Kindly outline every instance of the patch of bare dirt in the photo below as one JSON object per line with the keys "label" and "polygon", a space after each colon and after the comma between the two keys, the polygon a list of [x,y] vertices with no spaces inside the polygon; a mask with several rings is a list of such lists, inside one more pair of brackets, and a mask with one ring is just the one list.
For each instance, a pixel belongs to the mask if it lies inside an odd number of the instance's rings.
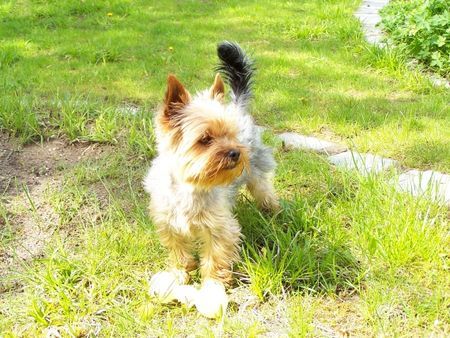
{"label": "patch of bare dirt", "polygon": [[99,158],[103,152],[110,148],[98,144],[82,143],[69,144],[61,139],[55,139],[42,143],[31,144],[21,148],[16,141],[4,133],[0,133],[0,192],[4,194],[7,193],[11,194],[11,190],[17,185],[16,183],[27,185],[31,189],[33,186],[41,184],[42,179],[46,177],[52,177],[59,171],[82,160],[89,158]]}
{"label": "patch of bare dirt", "polygon": [[314,335],[316,336],[337,337],[359,337],[370,336],[371,332],[369,331],[363,315],[361,300],[356,294],[342,299],[331,297],[322,297],[315,299],[315,313],[313,321]]}
{"label": "patch of bare dirt", "polygon": [[109,146],[85,143],[69,144],[62,140],[55,139],[39,144],[32,144],[22,147],[15,140],[4,133],[0,133],[0,293],[13,287],[7,280],[12,271],[17,269],[18,260],[27,260],[41,256],[44,248],[59,224],[58,215],[44,198],[46,189],[56,189],[61,185],[64,171],[81,161],[88,159],[98,159],[110,150]]}

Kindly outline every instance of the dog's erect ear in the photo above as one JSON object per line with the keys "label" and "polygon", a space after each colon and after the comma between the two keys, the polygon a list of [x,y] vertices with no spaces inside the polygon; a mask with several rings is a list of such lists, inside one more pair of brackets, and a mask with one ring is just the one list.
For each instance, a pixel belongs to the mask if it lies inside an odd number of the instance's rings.
{"label": "dog's erect ear", "polygon": [[186,105],[190,102],[190,94],[178,80],[174,75],[170,74],[167,80],[167,89],[165,94],[164,105],[164,114],[169,120],[175,117],[183,108]]}
{"label": "dog's erect ear", "polygon": [[210,89],[210,95],[212,99],[218,98],[216,99],[222,100],[224,95],[224,83],[219,73],[217,73],[213,84]]}

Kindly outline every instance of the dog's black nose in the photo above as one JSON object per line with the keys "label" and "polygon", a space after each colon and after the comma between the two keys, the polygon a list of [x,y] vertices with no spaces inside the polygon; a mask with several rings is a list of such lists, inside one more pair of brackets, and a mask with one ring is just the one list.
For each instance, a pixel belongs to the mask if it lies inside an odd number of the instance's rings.
{"label": "dog's black nose", "polygon": [[240,151],[235,149],[232,150],[228,152],[228,156],[231,160],[236,161],[238,160],[240,155]]}

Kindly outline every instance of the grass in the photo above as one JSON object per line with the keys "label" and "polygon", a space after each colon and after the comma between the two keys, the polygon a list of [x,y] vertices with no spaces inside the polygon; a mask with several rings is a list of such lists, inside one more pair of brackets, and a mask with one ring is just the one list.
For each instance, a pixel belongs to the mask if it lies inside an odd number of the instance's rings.
{"label": "grass", "polygon": [[[429,167],[445,171],[450,170],[449,147],[443,140],[449,139],[449,94],[445,89],[434,88],[419,74],[407,70],[403,57],[394,51],[383,51],[375,47],[369,47],[363,42],[359,22],[351,15],[359,2],[350,0],[330,1],[285,2],[278,4],[247,2],[230,1],[223,3],[213,1],[201,4],[191,1],[177,2],[74,1],[54,2],[6,1],[0,7],[2,19],[0,57],[2,71],[0,124],[5,128],[20,136],[24,142],[61,132],[70,139],[98,139],[89,127],[109,110],[115,111],[120,105],[133,104],[145,107],[144,114],[150,114],[161,100],[166,76],[171,72],[177,74],[191,91],[202,89],[212,81],[216,43],[222,39],[237,40],[256,57],[259,71],[256,80],[254,113],[258,122],[278,130],[288,129],[310,134],[317,134],[344,142],[363,151],[372,151],[399,159],[404,165],[412,167]],[[109,126],[109,136],[101,141],[111,141],[121,129],[120,124]],[[428,145],[430,156],[422,158],[415,147],[417,143]],[[277,16],[266,15],[273,10],[277,11]]]}
{"label": "grass", "polygon": [[[151,115],[162,98],[166,75],[173,71],[193,92],[212,83],[216,43],[222,39],[237,40],[256,57],[258,66],[255,90],[254,114],[257,121],[276,130],[293,130],[343,142],[355,148],[395,158],[405,166],[450,171],[448,90],[432,87],[423,76],[406,68],[403,58],[395,52],[365,45],[358,22],[351,16],[359,2],[343,0],[292,2],[169,2],[87,1],[11,1],[0,4],[0,72],[0,126],[24,144],[58,137],[75,144],[80,142],[109,143],[108,150],[97,158],[81,157],[75,166],[62,167],[49,179],[41,178],[41,185],[5,193],[0,199],[0,256],[14,255],[0,287],[0,336],[38,336],[55,329],[64,336],[175,336],[193,334],[204,336],[257,336],[266,334],[300,336],[333,335],[337,334],[402,336],[445,335],[450,332],[448,266],[448,209],[434,203],[397,192],[387,183],[395,173],[365,177],[335,170],[320,156],[305,152],[284,152],[271,131],[266,133],[267,141],[275,147],[277,160],[276,188],[282,198],[283,212],[273,217],[260,213],[246,194],[240,195],[236,211],[245,235],[240,262],[236,267],[238,290],[243,292],[232,305],[224,321],[210,321],[183,307],[159,305],[147,295],[148,275],[163,268],[167,253],[161,248],[147,212],[147,199],[140,184],[155,150]],[[27,235],[23,225],[30,219],[49,237],[40,254],[24,261],[14,246]]]}
{"label": "grass", "polygon": [[[448,331],[448,284],[445,263],[449,242],[445,208],[393,191],[382,176],[365,178],[336,172],[316,155],[305,153],[278,153],[279,166],[277,187],[282,193],[284,213],[272,218],[263,215],[243,196],[238,205],[238,214],[246,239],[242,252],[243,260],[237,267],[239,283],[257,297],[255,308],[267,322],[278,310],[276,304],[287,307],[282,316],[292,316],[290,331],[312,334],[313,326],[325,311],[330,311],[330,298],[338,317],[340,303],[354,304],[353,296],[357,294],[359,324],[364,326],[355,333],[420,334]],[[31,336],[41,334],[47,327],[54,327],[67,336],[90,335],[98,329],[105,336],[174,335],[213,330],[233,335],[251,336],[252,332],[266,333],[274,329],[261,324],[261,318],[252,320],[251,311],[242,318],[233,308],[223,326],[198,317],[196,313],[183,308],[162,306],[150,299],[147,293],[147,279],[150,272],[164,267],[165,255],[151,226],[146,209],[147,203],[141,188],[137,185],[145,169],[140,160],[118,152],[95,161],[82,162],[66,172],[58,188],[47,190],[44,199],[58,216],[59,224],[42,257],[24,265],[11,277],[23,284],[23,292],[4,292],[0,321],[7,334]],[[100,197],[99,190],[106,192],[106,199]]]}

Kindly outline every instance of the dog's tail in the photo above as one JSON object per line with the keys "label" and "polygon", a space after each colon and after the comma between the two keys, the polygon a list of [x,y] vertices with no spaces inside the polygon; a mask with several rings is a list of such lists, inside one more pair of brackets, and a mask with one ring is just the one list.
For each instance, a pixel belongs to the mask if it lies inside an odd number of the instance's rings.
{"label": "dog's tail", "polygon": [[252,96],[252,88],[253,76],[255,69],[253,62],[246,54],[238,44],[233,42],[224,41],[218,45],[217,51],[220,62],[217,69],[224,77],[226,81],[230,86],[232,90],[232,98],[235,103],[245,107],[248,105]]}

